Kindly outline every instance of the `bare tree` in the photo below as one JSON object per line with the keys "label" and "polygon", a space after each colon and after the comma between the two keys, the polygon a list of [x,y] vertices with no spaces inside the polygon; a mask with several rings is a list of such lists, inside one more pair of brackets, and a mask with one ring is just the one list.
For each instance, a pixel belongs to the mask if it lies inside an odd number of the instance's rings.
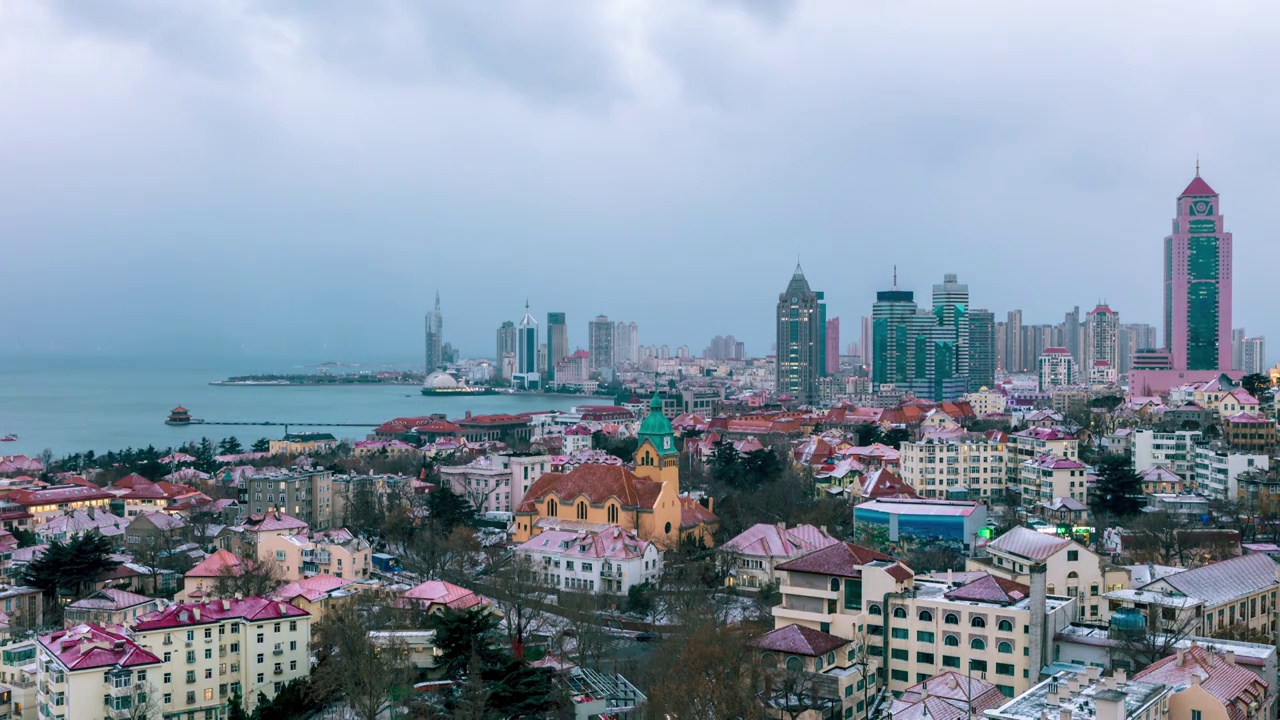
{"label": "bare tree", "polygon": [[739,628],[712,623],[700,623],[695,626],[683,628],[676,637],[665,640],[659,651],[665,661],[652,665],[654,675],[648,684],[648,700],[644,715],[649,718],[737,718],[743,720],[759,720],[765,717],[764,709],[756,697],[756,689],[763,685],[757,653],[750,645],[746,632]]}
{"label": "bare tree", "polygon": [[[1199,627],[1198,619],[1189,613],[1184,617],[1149,619],[1143,628],[1121,633],[1118,638],[1118,644],[1113,648],[1114,658],[1128,664],[1131,672],[1138,672],[1155,662],[1174,653],[1177,649],[1180,642],[1193,634]],[[1163,608],[1152,608],[1151,612],[1161,611],[1163,616]]]}
{"label": "bare tree", "polygon": [[1152,563],[1168,565],[1184,565],[1187,560],[1188,549],[1184,544],[1186,524],[1181,518],[1166,512],[1141,513],[1128,523],[1130,537],[1125,539],[1128,553],[1136,563]]}
{"label": "bare tree", "polygon": [[517,553],[491,576],[494,600],[504,617],[504,622],[511,645],[517,658],[522,657],[523,647],[529,636],[544,628],[546,621],[546,614],[552,593],[543,568],[539,568],[525,555]]}
{"label": "bare tree", "polygon": [[313,686],[329,693],[336,691],[344,700],[351,717],[360,720],[376,720],[390,706],[394,689],[408,680],[409,672],[406,649],[403,643],[393,638],[374,642],[355,607],[350,605],[340,605],[331,609],[317,625],[315,635],[316,654],[320,661],[313,674]]}
{"label": "bare tree", "polygon": [[[601,612],[602,599],[594,594],[571,592],[562,592],[559,596],[558,606],[562,615],[568,622],[564,633],[561,637],[561,656],[570,658],[578,665],[589,669],[599,671],[606,653],[616,636],[606,630]],[[572,652],[566,652],[564,645],[571,645]]]}
{"label": "bare tree", "polygon": [[160,700],[156,695],[157,689],[151,682],[143,681],[131,686],[131,694],[122,695],[111,698],[112,704],[107,706],[106,717],[110,720],[153,720],[160,717],[163,709]]}
{"label": "bare tree", "polygon": [[242,596],[263,596],[281,587],[284,583],[277,566],[273,562],[260,560],[255,558],[246,558],[237,566],[229,566],[224,568],[214,584],[214,592],[221,597],[230,597],[238,594]]}

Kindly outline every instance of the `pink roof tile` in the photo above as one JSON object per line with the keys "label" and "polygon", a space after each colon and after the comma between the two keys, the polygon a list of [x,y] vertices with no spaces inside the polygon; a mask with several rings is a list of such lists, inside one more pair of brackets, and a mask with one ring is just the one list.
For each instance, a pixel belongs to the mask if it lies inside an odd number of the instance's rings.
{"label": "pink roof tile", "polygon": [[124,635],[109,631],[95,625],[81,624],[66,630],[59,630],[39,638],[40,644],[70,670],[82,670],[109,667],[133,667],[161,663],[160,659],[135,643]]}
{"label": "pink roof tile", "polygon": [[1203,689],[1223,703],[1230,720],[1242,720],[1247,716],[1240,706],[1247,706],[1253,702],[1263,702],[1269,693],[1270,685],[1249,669],[1235,664],[1203,647],[1193,643],[1190,647],[1160,660],[1133,676],[1133,680],[1177,686],[1191,686],[1198,683]]}
{"label": "pink roof tile", "polygon": [[185,574],[186,577],[200,578],[209,577],[223,577],[230,573],[237,573],[243,565],[243,561],[236,555],[224,549],[220,549],[204,559]]}
{"label": "pink roof tile", "polygon": [[1045,560],[1061,549],[1073,543],[1069,540],[1038,532],[1029,528],[1019,526],[1010,530],[988,544],[988,549],[992,548],[1037,561]]}
{"label": "pink roof tile", "polygon": [[492,604],[489,599],[470,590],[444,581],[431,580],[417,585],[401,595],[400,602],[418,606],[425,610],[429,610],[435,606],[444,606],[457,610],[467,609],[481,605]]}
{"label": "pink roof tile", "polygon": [[791,655],[801,655],[811,657],[822,656],[850,643],[848,640],[801,625],[790,624],[767,633],[755,642],[757,649]]}
{"label": "pink roof tile", "polygon": [[322,598],[332,592],[353,583],[353,580],[345,579],[322,573],[289,583],[272,593],[272,597],[288,601],[298,597],[303,597],[312,602]]}
{"label": "pink roof tile", "polygon": [[821,530],[811,525],[804,524],[785,529],[780,528],[776,525],[761,523],[749,528],[723,544],[719,550],[757,557],[780,558],[792,558],[833,545],[839,542]]}
{"label": "pink roof tile", "polygon": [[1180,195],[1179,198],[1190,196],[1217,196],[1217,193],[1197,174]]}
{"label": "pink roof tile", "polygon": [[945,597],[952,600],[991,603],[1005,605],[1013,604],[1029,596],[1031,590],[1028,586],[1002,578],[998,578],[989,574],[984,575],[946,593]]}
{"label": "pink roof tile", "polygon": [[253,622],[281,618],[294,618],[308,616],[307,612],[289,603],[258,596],[251,596],[240,599],[221,599],[198,603],[175,604],[157,612],[149,613],[138,618],[134,629],[141,631],[214,623],[230,619],[241,619]]}
{"label": "pink roof tile", "polygon": [[891,562],[896,561],[892,557],[865,547],[849,542],[840,542],[776,566],[780,570],[848,577],[861,577],[860,567],[877,560]]}

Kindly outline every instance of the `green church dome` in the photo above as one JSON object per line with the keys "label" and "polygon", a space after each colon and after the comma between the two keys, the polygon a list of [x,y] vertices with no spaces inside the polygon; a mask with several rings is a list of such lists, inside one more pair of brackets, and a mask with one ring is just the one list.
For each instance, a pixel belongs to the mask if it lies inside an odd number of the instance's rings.
{"label": "green church dome", "polygon": [[662,412],[662,402],[660,397],[656,392],[651,399],[649,413],[641,423],[638,433],[639,442],[649,439],[660,454],[673,454],[677,452],[673,441],[674,433],[671,423]]}

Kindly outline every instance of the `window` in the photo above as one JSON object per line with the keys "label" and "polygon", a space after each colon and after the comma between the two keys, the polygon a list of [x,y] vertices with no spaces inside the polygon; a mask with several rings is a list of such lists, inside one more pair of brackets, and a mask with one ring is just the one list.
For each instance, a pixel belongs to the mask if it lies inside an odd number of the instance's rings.
{"label": "window", "polygon": [[927,664],[935,664],[935,657],[933,653],[921,652],[917,652],[916,659],[917,662]]}
{"label": "window", "polygon": [[798,672],[803,671],[803,662],[799,657],[793,656],[789,656],[786,662],[787,671]]}
{"label": "window", "polygon": [[982,628],[986,627],[986,623],[985,618],[981,616],[976,615],[971,618],[971,627],[978,628]]}
{"label": "window", "polygon": [[944,624],[953,625],[959,625],[959,620],[958,616],[954,613],[947,613],[944,617]]}
{"label": "window", "polygon": [[987,672],[987,662],[984,660],[975,660],[971,659],[969,663],[969,669],[972,671],[983,672]]}
{"label": "window", "polygon": [[891,670],[891,676],[892,680],[896,681],[907,682],[909,678],[909,674],[903,670]]}
{"label": "window", "polygon": [[1013,676],[1015,673],[1014,665],[1006,663],[996,663],[996,674],[999,675]]}
{"label": "window", "polygon": [[928,643],[935,643],[935,633],[928,631],[917,631],[916,635],[917,637],[917,641]]}
{"label": "window", "polygon": [[997,649],[999,653],[1004,654],[1013,654],[1013,648],[1012,644],[1006,641],[1002,641],[998,643]]}
{"label": "window", "polygon": [[909,655],[907,649],[897,648],[891,648],[891,659],[905,661],[909,659]]}
{"label": "window", "polygon": [[838,592],[840,588],[840,578],[832,578],[830,582],[830,588],[832,592]]}
{"label": "window", "polygon": [[1191,720],[1202,720],[1202,711],[1198,710],[1191,710]]}
{"label": "window", "polygon": [[894,639],[909,639],[909,631],[905,628],[891,628],[891,637]]}
{"label": "window", "polygon": [[163,696],[163,704],[167,705],[172,704],[172,697],[171,693],[164,693]]}
{"label": "window", "polygon": [[211,648],[207,648],[204,652],[204,659],[211,659],[212,657],[212,650]]}
{"label": "window", "polygon": [[548,516],[551,517],[557,517],[558,511],[558,502],[554,499],[548,499],[546,507]]}
{"label": "window", "polygon": [[928,610],[921,610],[918,615],[918,619],[922,622],[933,622],[933,617],[932,613]]}
{"label": "window", "polygon": [[1078,550],[1069,550],[1067,553],[1067,561],[1078,561],[1079,557]]}
{"label": "window", "polygon": [[944,636],[944,645],[948,646],[959,647],[959,641],[958,636],[951,634]]}
{"label": "window", "polygon": [[906,618],[907,614],[905,609],[901,607],[897,607],[893,609],[893,618]]}
{"label": "window", "polygon": [[1092,583],[1090,589],[1090,596],[1099,596],[1099,585],[1096,583]]}
{"label": "window", "polygon": [[293,632],[297,630],[297,621],[290,621],[289,624],[289,632]]}
{"label": "window", "polygon": [[166,685],[171,684],[172,680],[171,679],[172,674],[168,672],[163,674],[163,683]]}
{"label": "window", "polygon": [[882,614],[880,606],[875,604],[871,604],[868,609],[868,614],[878,616]]}
{"label": "window", "polygon": [[264,653],[260,653],[256,655],[256,662],[260,664],[264,662]]}
{"label": "window", "polygon": [[982,638],[976,637],[971,639],[970,645],[971,649],[978,650],[984,650],[986,646],[985,642]]}
{"label": "window", "polygon": [[619,517],[618,505],[610,504],[607,509],[607,521],[611,524],[617,524]]}
{"label": "window", "polygon": [[1011,621],[1006,619],[1003,619],[998,622],[998,630],[1002,632],[1013,632],[1013,625]]}
{"label": "window", "polygon": [[942,659],[942,663],[944,667],[957,668],[961,668],[960,658],[956,656],[950,656],[944,655]]}
{"label": "window", "polygon": [[588,515],[588,507],[585,501],[578,502],[576,507],[577,517],[578,520],[586,520]]}

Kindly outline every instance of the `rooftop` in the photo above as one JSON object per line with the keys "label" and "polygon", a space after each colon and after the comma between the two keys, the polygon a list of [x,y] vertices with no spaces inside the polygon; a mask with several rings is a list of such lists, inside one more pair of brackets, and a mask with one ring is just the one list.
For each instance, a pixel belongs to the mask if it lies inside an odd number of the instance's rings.
{"label": "rooftop", "polygon": [[197,603],[174,604],[160,611],[149,613],[138,618],[135,628],[139,632],[214,623],[230,619],[240,619],[252,622],[308,616],[307,612],[287,602],[272,600],[258,595],[239,599],[223,599]]}
{"label": "rooftop", "polygon": [[1045,716],[1074,720],[1095,720],[1103,714],[1097,710],[1097,702],[1118,702],[1124,705],[1123,718],[1140,717],[1147,708],[1168,694],[1170,688],[1158,682],[1127,681],[1123,671],[1118,671],[1114,677],[1101,678],[1099,668],[1076,666],[1079,670],[1062,670],[995,710],[987,713],[988,717],[1015,720],[1039,720]]}
{"label": "rooftop", "polygon": [[824,655],[850,643],[851,641],[817,630],[795,624],[791,624],[767,633],[754,643],[758,649],[788,654],[815,657]]}
{"label": "rooftop", "polygon": [[158,664],[161,660],[123,635],[112,632],[95,625],[81,624],[66,630],[58,630],[39,638],[40,644],[64,666],[73,671],[110,667],[131,667]]}
{"label": "rooftop", "polygon": [[802,572],[856,578],[861,576],[861,567],[875,561],[895,562],[894,558],[874,550],[849,542],[842,542],[818,550],[802,557],[778,565],[776,569],[792,572]]}

